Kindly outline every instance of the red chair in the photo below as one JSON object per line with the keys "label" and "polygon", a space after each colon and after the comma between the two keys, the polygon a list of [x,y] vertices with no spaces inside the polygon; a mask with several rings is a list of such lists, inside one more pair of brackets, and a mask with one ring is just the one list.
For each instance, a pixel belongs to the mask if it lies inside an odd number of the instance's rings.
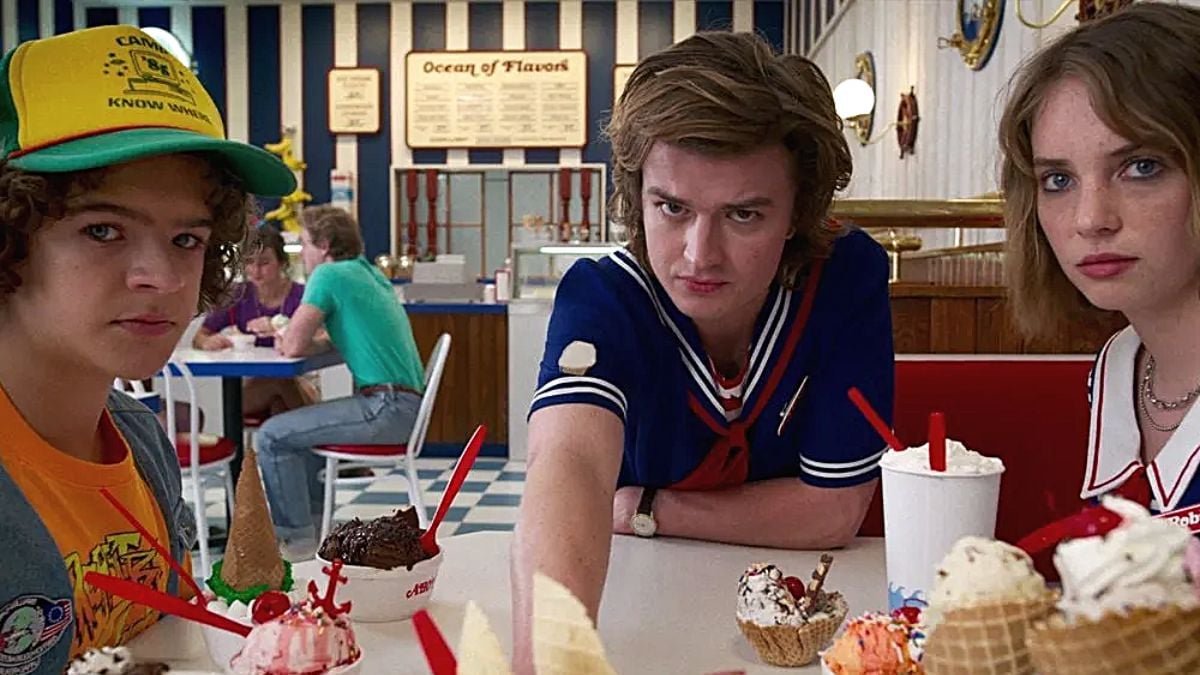
{"label": "red chair", "polygon": [[443,333],[435,344],[425,371],[425,387],[418,413],[407,443],[380,445],[356,444],[328,444],[314,447],[313,452],[326,460],[323,478],[325,487],[321,536],[322,542],[331,530],[333,509],[337,484],[362,484],[376,480],[375,476],[360,478],[338,478],[339,469],[386,466],[391,467],[403,465],[408,485],[409,502],[416,507],[419,523],[422,528],[428,527],[429,519],[421,493],[415,461],[423,446],[451,344],[451,335]]}
{"label": "red chair", "polygon": [[[899,358],[896,364],[896,397],[894,427],[899,438],[911,447],[927,442],[928,414],[936,410],[946,414],[948,435],[976,451],[1003,459],[1006,469],[1002,478],[996,537],[1011,543],[1046,523],[1083,507],[1079,494],[1085,469],[1090,416],[1087,398],[1087,377],[1093,361],[1090,357],[962,357],[931,356]],[[881,495],[878,489],[859,535],[883,536]]]}

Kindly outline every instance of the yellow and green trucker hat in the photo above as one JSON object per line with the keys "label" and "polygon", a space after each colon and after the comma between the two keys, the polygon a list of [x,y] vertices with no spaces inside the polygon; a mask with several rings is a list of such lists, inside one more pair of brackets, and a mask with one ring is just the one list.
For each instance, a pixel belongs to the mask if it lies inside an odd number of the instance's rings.
{"label": "yellow and green trucker hat", "polygon": [[91,169],[158,155],[186,152],[205,152],[218,156],[232,172],[239,176],[250,193],[273,196],[289,194],[297,187],[294,174],[276,157],[255,146],[226,139],[220,112],[195,75],[150,36],[133,26],[97,27],[24,43],[7,53],[0,63],[0,158],[22,170],[40,173],[60,173]]}

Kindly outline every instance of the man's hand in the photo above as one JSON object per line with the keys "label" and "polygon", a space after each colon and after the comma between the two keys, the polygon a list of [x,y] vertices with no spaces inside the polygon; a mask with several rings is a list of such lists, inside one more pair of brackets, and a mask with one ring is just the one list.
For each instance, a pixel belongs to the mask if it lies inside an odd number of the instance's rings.
{"label": "man's hand", "polygon": [[641,498],[643,488],[638,486],[627,486],[618,489],[615,493],[613,503],[613,520],[612,529],[613,533],[630,535],[634,533],[631,526],[631,520],[636,511]]}

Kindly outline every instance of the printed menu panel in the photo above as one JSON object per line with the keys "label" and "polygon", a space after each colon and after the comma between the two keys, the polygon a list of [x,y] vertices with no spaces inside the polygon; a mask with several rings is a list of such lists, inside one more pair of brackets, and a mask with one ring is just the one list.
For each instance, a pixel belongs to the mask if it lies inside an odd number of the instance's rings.
{"label": "printed menu panel", "polygon": [[380,126],[380,73],[378,69],[370,68],[335,68],[328,72],[328,98],[329,108],[328,123],[330,132],[338,134],[365,134],[378,133]]}
{"label": "printed menu panel", "polygon": [[474,52],[410,52],[406,58],[406,112],[407,144],[413,148],[583,147],[587,142],[587,57],[583,51],[512,51]]}

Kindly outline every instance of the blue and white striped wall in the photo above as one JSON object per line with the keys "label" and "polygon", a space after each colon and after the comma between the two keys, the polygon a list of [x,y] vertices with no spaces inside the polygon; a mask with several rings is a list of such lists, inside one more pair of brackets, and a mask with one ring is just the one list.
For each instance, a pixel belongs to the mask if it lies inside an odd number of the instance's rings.
{"label": "blue and white striped wall", "polygon": [[[225,116],[229,137],[260,145],[278,140],[283,126],[295,126],[297,152],[308,164],[304,183],[316,203],[329,201],[329,174],[334,167],[356,173],[358,207],[369,255],[390,250],[389,166],[417,164],[507,164],[608,162],[610,148],[598,137],[613,100],[612,67],[629,63],[703,29],[758,30],[781,50],[784,39],[784,0],[541,0],[340,2],[230,0],[226,2],[128,3],[75,0],[0,0],[0,33],[5,51],[24,40],[97,25],[122,23],[169,28],[193,53],[200,78]],[[589,142],[584,149],[472,150],[410,150],[405,142],[404,57],[409,50],[561,49],[584,49],[588,55]],[[327,131],[326,72],[334,66],[357,66],[380,69],[385,107],[379,134],[339,137]]]}

